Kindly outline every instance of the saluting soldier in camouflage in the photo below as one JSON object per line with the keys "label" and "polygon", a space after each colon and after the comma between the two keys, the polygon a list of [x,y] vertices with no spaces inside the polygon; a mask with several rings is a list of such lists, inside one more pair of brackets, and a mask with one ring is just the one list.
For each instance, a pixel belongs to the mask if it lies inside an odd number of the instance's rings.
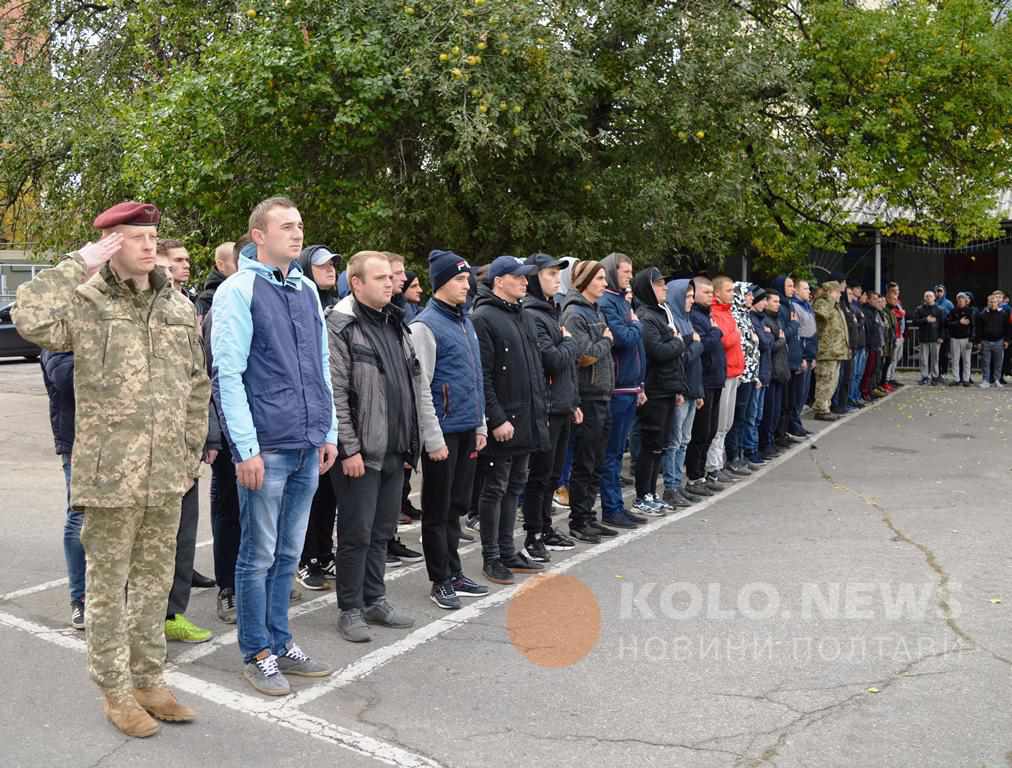
{"label": "saluting soldier in camouflage", "polygon": [[838,417],[830,411],[830,402],[837,386],[840,373],[841,362],[850,359],[848,326],[839,302],[842,291],[840,283],[833,281],[820,285],[819,294],[812,305],[817,327],[818,343],[815,396],[813,406],[814,417],[818,420],[835,421]]}
{"label": "saluting soldier in camouflage", "polygon": [[19,288],[13,318],[20,334],[49,350],[75,352],[76,438],[72,461],[72,505],[85,511],[85,521],[81,537],[87,557],[86,618],[89,672],[106,696],[106,716],[128,736],[149,736],[159,730],[154,718],[177,721],[193,719],[194,711],[178,703],[162,677],[165,655],[164,614],[174,569],[174,556],[182,496],[197,474],[206,436],[210,387],[193,308],[154,265],[159,211],[152,205],[121,202],[94,220],[103,236]]}

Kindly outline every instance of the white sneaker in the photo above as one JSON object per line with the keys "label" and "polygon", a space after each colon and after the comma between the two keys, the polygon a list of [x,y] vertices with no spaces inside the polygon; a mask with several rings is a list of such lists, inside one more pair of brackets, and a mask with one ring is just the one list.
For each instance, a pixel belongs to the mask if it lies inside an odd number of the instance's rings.
{"label": "white sneaker", "polygon": [[993,383],[993,387],[996,388],[1001,389],[1005,388],[1005,386],[1002,382],[998,381]]}
{"label": "white sneaker", "polygon": [[983,381],[977,386],[982,389],[987,389],[991,386],[989,382]]}

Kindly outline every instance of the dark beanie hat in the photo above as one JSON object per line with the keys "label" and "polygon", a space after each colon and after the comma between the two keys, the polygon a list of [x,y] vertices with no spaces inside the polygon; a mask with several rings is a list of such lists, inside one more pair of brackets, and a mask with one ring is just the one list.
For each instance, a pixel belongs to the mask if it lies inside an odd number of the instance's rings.
{"label": "dark beanie hat", "polygon": [[470,267],[465,259],[451,251],[443,250],[432,250],[428,258],[430,283],[433,291],[437,291],[441,286],[460,273],[470,271]]}
{"label": "dark beanie hat", "polygon": [[576,290],[581,292],[587,288],[598,272],[604,269],[604,265],[597,261],[587,260],[578,262],[573,268],[571,278],[572,285]]}

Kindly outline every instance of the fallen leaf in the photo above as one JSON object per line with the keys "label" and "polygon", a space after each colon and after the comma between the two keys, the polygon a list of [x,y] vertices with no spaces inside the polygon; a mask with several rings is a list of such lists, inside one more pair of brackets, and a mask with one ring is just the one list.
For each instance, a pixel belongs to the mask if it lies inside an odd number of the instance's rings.
{"label": "fallen leaf", "polygon": [[867,689],[868,694],[869,693],[876,694],[880,692],[880,689],[873,687],[871,687]]}

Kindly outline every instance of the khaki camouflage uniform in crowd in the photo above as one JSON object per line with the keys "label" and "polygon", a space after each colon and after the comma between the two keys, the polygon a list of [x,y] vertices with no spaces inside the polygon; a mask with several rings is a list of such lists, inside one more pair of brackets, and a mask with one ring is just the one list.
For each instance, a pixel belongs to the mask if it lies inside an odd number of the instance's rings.
{"label": "khaki camouflage uniform in crowd", "polygon": [[813,311],[816,319],[818,343],[816,375],[816,388],[813,406],[813,412],[821,414],[829,413],[832,397],[837,387],[841,367],[840,362],[850,359],[849,334],[846,319],[838,301],[833,301],[829,294],[830,290],[840,290],[840,283],[832,282],[823,285],[820,289],[823,293],[813,303]]}
{"label": "khaki camouflage uniform in crowd", "polygon": [[75,352],[76,436],[72,460],[72,504],[86,513],[81,539],[87,556],[86,618],[89,673],[107,695],[129,694],[132,688],[161,687],[166,648],[164,625],[166,603],[173,576],[176,539],[182,497],[197,475],[208,426],[209,380],[193,308],[158,269],[150,273],[150,291],[137,291],[131,281],[122,281],[108,265],[88,279],[83,259],[77,253],[18,288],[14,319],[19,333],[47,350]]}

